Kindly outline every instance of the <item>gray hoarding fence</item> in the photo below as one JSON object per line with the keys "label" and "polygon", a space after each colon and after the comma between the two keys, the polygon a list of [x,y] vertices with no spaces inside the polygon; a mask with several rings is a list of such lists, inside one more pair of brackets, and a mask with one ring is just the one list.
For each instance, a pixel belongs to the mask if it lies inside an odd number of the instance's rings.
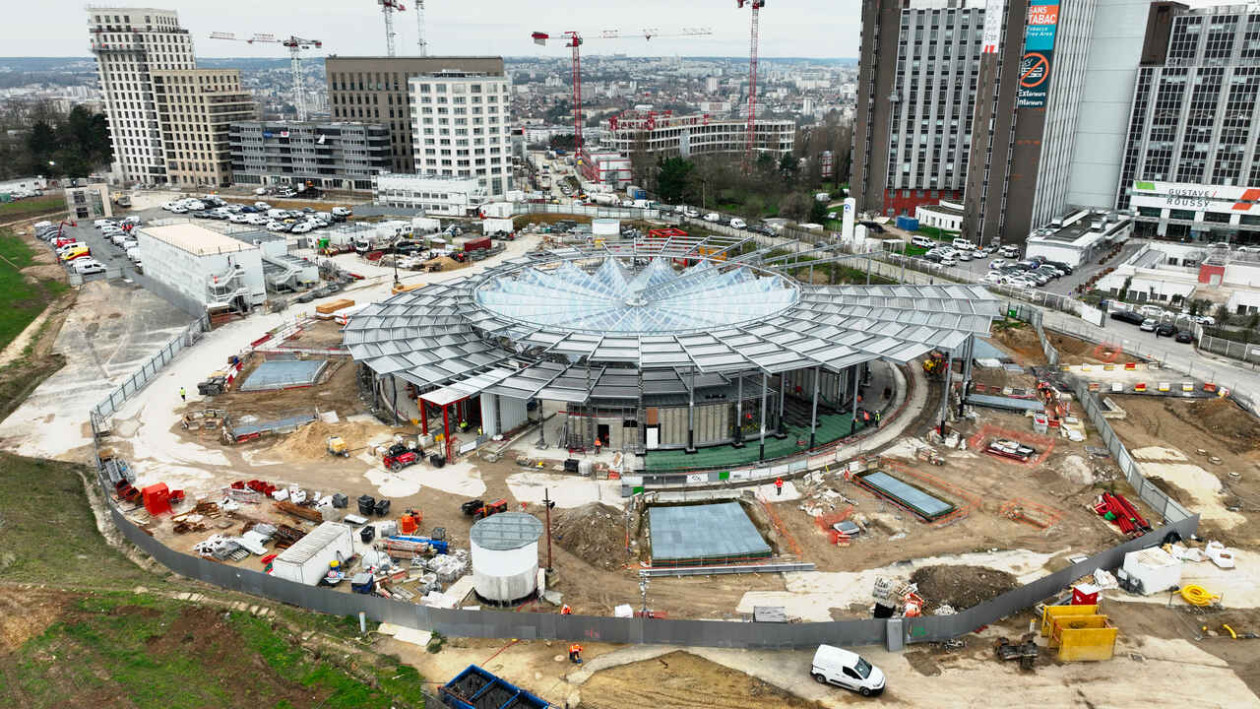
{"label": "gray hoarding fence", "polygon": [[1218,354],[1254,365],[1260,364],[1260,343],[1245,343],[1212,336],[1203,333],[1198,342],[1199,349]]}
{"label": "gray hoarding fence", "polygon": [[173,338],[159,351],[134,372],[91,410],[90,415],[94,431],[99,431],[104,419],[120,409],[125,402],[145,387],[180,351],[195,344],[210,327],[209,317],[203,313],[201,317],[193,321],[180,333]]}

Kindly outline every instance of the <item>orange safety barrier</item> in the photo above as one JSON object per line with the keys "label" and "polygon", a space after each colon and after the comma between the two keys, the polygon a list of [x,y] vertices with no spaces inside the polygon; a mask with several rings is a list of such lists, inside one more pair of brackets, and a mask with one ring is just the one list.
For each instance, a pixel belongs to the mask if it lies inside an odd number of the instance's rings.
{"label": "orange safety barrier", "polygon": [[782,521],[772,507],[763,500],[759,500],[762,507],[771,521],[776,530],[785,541],[787,546],[798,558],[802,556],[802,550],[795,538],[790,534]]}
{"label": "orange safety barrier", "polygon": [[1135,371],[1137,368],[1136,363],[1129,362],[1124,364],[1124,369],[1128,371]]}
{"label": "orange safety barrier", "polygon": [[1139,382],[1134,385],[1134,392],[1147,392],[1147,383],[1143,382]]}

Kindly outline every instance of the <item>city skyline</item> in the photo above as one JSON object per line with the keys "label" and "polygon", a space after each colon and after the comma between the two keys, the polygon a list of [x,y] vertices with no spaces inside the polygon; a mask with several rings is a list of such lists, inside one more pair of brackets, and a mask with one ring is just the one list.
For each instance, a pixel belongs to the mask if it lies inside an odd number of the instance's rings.
{"label": "city skyline", "polygon": [[[534,6],[500,0],[483,0],[475,4],[431,2],[426,5],[426,37],[430,55],[492,55],[526,57],[567,56],[560,42],[536,46],[529,36],[534,30],[557,34],[571,29],[586,33],[585,53],[593,55],[741,57],[749,52],[749,11],[737,9],[732,0],[711,0],[702,5],[682,7],[664,0],[647,0],[610,9],[575,3],[554,6],[554,19]],[[277,57],[276,47],[210,40],[210,32],[232,32],[240,37],[263,32],[279,36],[295,35],[324,41],[323,55],[385,55],[384,23],[375,3],[366,0],[353,4],[321,0],[306,3],[301,14],[286,13],[243,0],[224,0],[211,6],[183,1],[117,5],[128,7],[150,7],[178,11],[181,25],[192,33],[198,57]],[[791,6],[768,4],[761,17],[760,55],[769,58],[846,58],[858,56],[859,0],[803,0]],[[68,57],[88,55],[86,25],[73,19],[86,16],[84,5],[65,0],[36,4],[0,29],[0,39],[11,57]],[[416,26],[410,3],[404,2],[408,9],[395,17],[398,53],[406,56],[416,52]],[[648,42],[634,36],[648,27],[663,33],[694,27],[710,28],[712,35],[699,37],[657,37]],[[604,30],[619,30],[625,39],[605,39],[597,36]]]}

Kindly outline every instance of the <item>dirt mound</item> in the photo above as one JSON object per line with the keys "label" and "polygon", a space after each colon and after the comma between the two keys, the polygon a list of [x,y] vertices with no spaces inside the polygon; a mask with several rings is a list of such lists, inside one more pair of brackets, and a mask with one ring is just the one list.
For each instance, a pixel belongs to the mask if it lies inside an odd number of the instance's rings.
{"label": "dirt mound", "polygon": [[269,451],[293,460],[318,460],[327,458],[326,441],[329,436],[341,436],[354,456],[356,450],[367,446],[369,442],[386,438],[391,430],[384,425],[365,422],[341,422],[333,424],[318,421],[301,427],[294,433],[276,438],[276,444],[271,447]]}
{"label": "dirt mound", "polygon": [[1190,416],[1185,418],[1201,428],[1226,441],[1235,452],[1242,452],[1260,446],[1260,427],[1255,418],[1227,399],[1216,398],[1197,401],[1189,406]]}
{"label": "dirt mound", "polygon": [[996,328],[993,333],[992,341],[1001,346],[1013,355],[1017,362],[1024,365],[1040,363],[1045,359],[1035,331],[1030,325],[1021,324]]}
{"label": "dirt mound", "polygon": [[987,601],[1019,586],[1018,580],[1009,573],[985,567],[971,566],[924,566],[912,574],[910,581],[918,586],[919,594],[925,601],[925,612],[930,614],[942,605],[947,604],[957,610],[963,610]]}
{"label": "dirt mound", "polygon": [[553,515],[553,538],[561,547],[595,567],[609,571],[623,568],[627,561],[625,514],[616,508],[598,503],[591,503]]}

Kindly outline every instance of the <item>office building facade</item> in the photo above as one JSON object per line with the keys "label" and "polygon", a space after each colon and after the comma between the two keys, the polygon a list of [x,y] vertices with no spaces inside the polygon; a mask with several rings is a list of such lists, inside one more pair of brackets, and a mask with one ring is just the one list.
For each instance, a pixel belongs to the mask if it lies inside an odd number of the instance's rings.
{"label": "office building facade", "polygon": [[420,175],[450,178],[477,178],[487,193],[493,197],[501,197],[512,188],[513,158],[511,130],[511,86],[507,76],[483,72],[442,71],[415,75],[409,79],[412,138],[415,172]]}
{"label": "office building facade", "polygon": [[1255,222],[1260,211],[1260,84],[1260,9],[1255,5],[1226,5],[1195,9],[1176,3],[1162,3],[1167,19],[1161,31],[1148,32],[1148,49],[1138,73],[1116,203],[1119,208],[1137,208],[1138,235],[1198,240],[1255,242],[1260,239]]}
{"label": "office building facade", "polygon": [[155,102],[163,135],[167,183],[183,187],[212,187],[229,185],[232,178],[229,130],[232,123],[257,118],[257,107],[250,95],[242,88],[238,70],[216,69],[152,71]]}
{"label": "office building facade", "polygon": [[[678,116],[669,111],[632,111],[624,112],[609,119],[608,133],[603,142],[614,150],[628,156],[637,151],[643,151],[654,157],[691,156],[717,154],[743,154],[747,143],[747,123],[743,120],[720,120],[705,114]],[[754,149],[757,153],[771,155],[777,162],[782,156],[791,154],[795,141],[796,124],[791,120],[757,119],[754,130]]]}
{"label": "office building facade", "polygon": [[391,173],[412,173],[416,171],[415,150],[412,139],[411,97],[409,79],[414,76],[447,72],[485,74],[492,77],[506,77],[502,57],[346,57],[330,56],[325,60],[330,114],[334,120],[378,122],[389,127],[391,142]]}
{"label": "office building facade", "polygon": [[231,148],[233,183],[252,186],[312,186],[324,190],[371,191],[373,176],[388,171],[390,163],[390,131],[385,125],[347,122],[323,122],[247,121],[232,124],[229,135]]}
{"label": "office building facade", "polygon": [[863,3],[857,114],[853,144],[854,156],[851,190],[859,211],[889,215],[914,215],[916,206],[961,198],[966,177],[985,13],[985,0],[879,0]]}
{"label": "office building facade", "polygon": [[188,32],[179,26],[177,13],[169,10],[100,7],[88,9],[91,52],[95,55],[114,156],[113,173],[118,180],[146,184],[161,184],[169,181],[163,126],[158,111],[153,78],[154,72],[196,69],[192,39]]}
{"label": "office building facade", "polygon": [[382,174],[373,178],[373,200],[375,204],[397,208],[422,210],[429,216],[466,217],[489,199],[478,178],[434,178],[417,175]]}

